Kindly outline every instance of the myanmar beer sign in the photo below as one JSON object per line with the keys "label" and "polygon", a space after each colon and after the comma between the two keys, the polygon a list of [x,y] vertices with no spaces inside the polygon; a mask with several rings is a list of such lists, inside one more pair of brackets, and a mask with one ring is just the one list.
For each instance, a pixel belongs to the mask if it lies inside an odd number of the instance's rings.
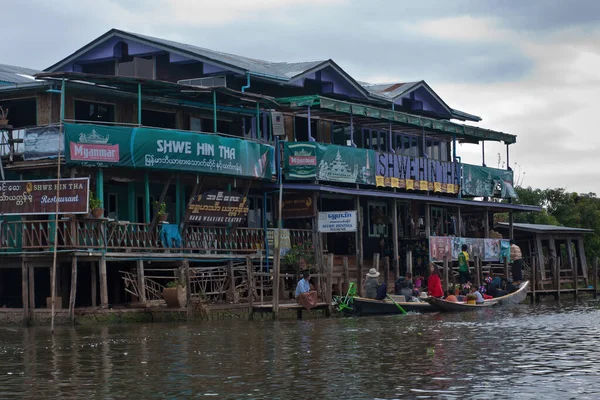
{"label": "myanmar beer sign", "polygon": [[89,201],[89,178],[70,178],[72,179],[50,180],[34,180],[0,181],[0,215],[36,215],[55,214],[57,205],[59,214],[87,214]]}

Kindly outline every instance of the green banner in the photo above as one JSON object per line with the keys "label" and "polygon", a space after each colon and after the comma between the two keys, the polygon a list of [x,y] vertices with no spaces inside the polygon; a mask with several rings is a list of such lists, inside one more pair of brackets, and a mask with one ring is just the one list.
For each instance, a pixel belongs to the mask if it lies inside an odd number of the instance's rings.
{"label": "green banner", "polygon": [[518,198],[513,186],[513,172],[509,170],[504,170],[478,166],[467,164],[462,164],[462,196],[483,197],[514,198]]}
{"label": "green banner", "polygon": [[68,164],[102,167],[116,166],[192,172],[245,177],[250,178],[271,179],[275,173],[274,147],[244,140],[208,134],[147,128],[108,127],[95,125],[65,124],[65,136],[67,153],[66,160]]}
{"label": "green banner", "polygon": [[316,180],[365,184],[375,185],[375,151],[342,146],[321,144],[313,142],[294,142],[284,144],[284,171],[286,179],[295,180]]}

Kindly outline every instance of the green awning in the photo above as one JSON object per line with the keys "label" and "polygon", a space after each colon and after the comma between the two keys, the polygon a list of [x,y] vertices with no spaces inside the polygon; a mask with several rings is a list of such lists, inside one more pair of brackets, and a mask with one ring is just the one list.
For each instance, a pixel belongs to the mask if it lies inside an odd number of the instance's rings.
{"label": "green awning", "polygon": [[316,96],[305,96],[281,98],[275,99],[279,104],[285,107],[295,108],[306,106],[318,106],[322,110],[328,110],[339,113],[349,114],[420,127],[438,131],[448,134],[452,134],[469,142],[478,142],[482,140],[503,142],[507,144],[512,144],[516,142],[516,136],[505,133],[456,123],[448,121],[435,119],[392,110],[375,107],[322,97]]}

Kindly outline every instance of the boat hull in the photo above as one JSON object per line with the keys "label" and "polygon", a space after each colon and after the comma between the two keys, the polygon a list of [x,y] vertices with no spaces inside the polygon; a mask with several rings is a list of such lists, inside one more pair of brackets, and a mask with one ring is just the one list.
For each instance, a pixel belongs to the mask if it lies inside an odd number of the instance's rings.
{"label": "boat hull", "polygon": [[[401,314],[401,312],[397,306],[391,300],[379,300],[357,297],[353,298],[353,310],[346,310],[348,314],[360,316],[377,315],[386,315]],[[424,302],[396,302],[407,312],[434,312],[438,310],[428,303]]]}
{"label": "boat hull", "polygon": [[520,286],[518,290],[514,292],[501,297],[494,298],[486,301],[482,304],[473,304],[450,302],[441,299],[433,298],[428,298],[429,303],[440,311],[453,312],[459,312],[472,311],[484,308],[488,308],[493,306],[511,304],[517,304],[526,299],[529,281],[524,281]]}

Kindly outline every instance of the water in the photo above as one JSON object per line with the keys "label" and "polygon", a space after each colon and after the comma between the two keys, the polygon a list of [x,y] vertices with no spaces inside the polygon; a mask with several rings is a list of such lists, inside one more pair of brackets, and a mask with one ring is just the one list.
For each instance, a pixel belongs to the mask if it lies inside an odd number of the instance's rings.
{"label": "water", "polygon": [[599,374],[600,303],[591,301],[574,304],[549,303],[537,306],[524,305],[484,310],[475,313],[278,321],[222,321],[184,325],[160,324],[90,327],[61,327],[51,336],[48,328],[0,328],[0,399],[177,399],[182,398],[281,399],[351,399],[436,398],[595,399],[600,397]]}

